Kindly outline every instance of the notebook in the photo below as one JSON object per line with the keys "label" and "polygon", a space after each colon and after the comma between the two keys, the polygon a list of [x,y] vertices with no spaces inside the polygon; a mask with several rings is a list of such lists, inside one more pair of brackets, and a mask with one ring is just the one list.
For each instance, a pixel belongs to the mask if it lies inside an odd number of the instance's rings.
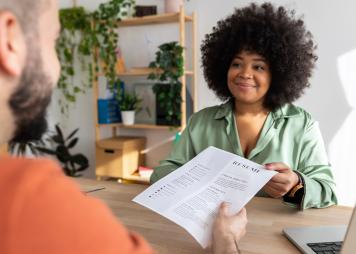
{"label": "notebook", "polygon": [[356,207],[355,207],[348,226],[344,225],[332,226],[304,227],[294,227],[282,229],[284,234],[302,253],[306,254],[327,253],[331,253],[352,254],[356,253]]}

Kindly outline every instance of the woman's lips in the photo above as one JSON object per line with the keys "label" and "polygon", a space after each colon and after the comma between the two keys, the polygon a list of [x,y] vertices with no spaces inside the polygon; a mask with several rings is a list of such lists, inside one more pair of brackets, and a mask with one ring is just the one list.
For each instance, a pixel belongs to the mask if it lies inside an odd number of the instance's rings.
{"label": "woman's lips", "polygon": [[252,84],[244,83],[235,83],[235,85],[241,88],[245,89],[252,88],[256,88],[256,85]]}

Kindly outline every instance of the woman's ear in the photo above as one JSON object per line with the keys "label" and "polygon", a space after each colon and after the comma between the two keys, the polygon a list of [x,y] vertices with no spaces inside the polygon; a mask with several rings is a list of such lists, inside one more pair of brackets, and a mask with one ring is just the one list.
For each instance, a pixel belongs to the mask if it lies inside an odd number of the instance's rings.
{"label": "woman's ear", "polygon": [[19,77],[21,74],[24,67],[27,51],[26,53],[25,36],[18,20],[14,14],[8,11],[0,11],[0,71],[9,76],[14,77]]}

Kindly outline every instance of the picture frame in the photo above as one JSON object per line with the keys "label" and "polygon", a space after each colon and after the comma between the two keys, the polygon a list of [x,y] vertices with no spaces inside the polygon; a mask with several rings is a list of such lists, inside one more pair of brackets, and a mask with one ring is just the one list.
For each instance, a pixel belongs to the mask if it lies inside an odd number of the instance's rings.
{"label": "picture frame", "polygon": [[135,122],[138,124],[150,124],[155,125],[156,123],[156,97],[153,91],[153,87],[154,83],[146,82],[139,82],[141,83],[137,83],[133,84],[134,90],[137,96],[142,99],[141,106],[141,110],[137,111],[135,117]]}

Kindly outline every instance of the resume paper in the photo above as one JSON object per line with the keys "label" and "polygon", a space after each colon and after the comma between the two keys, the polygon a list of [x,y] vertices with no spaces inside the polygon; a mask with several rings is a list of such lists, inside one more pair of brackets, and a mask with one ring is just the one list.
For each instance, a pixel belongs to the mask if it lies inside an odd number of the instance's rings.
{"label": "resume paper", "polygon": [[229,152],[211,146],[204,150],[191,160],[165,177],[156,182],[134,198],[133,201],[144,206],[169,219],[187,230],[198,242],[203,248],[207,247],[211,240],[213,223],[218,211],[220,204],[224,201],[230,203],[230,210],[231,214],[238,212],[277,172],[264,169],[264,167],[249,160]]}

